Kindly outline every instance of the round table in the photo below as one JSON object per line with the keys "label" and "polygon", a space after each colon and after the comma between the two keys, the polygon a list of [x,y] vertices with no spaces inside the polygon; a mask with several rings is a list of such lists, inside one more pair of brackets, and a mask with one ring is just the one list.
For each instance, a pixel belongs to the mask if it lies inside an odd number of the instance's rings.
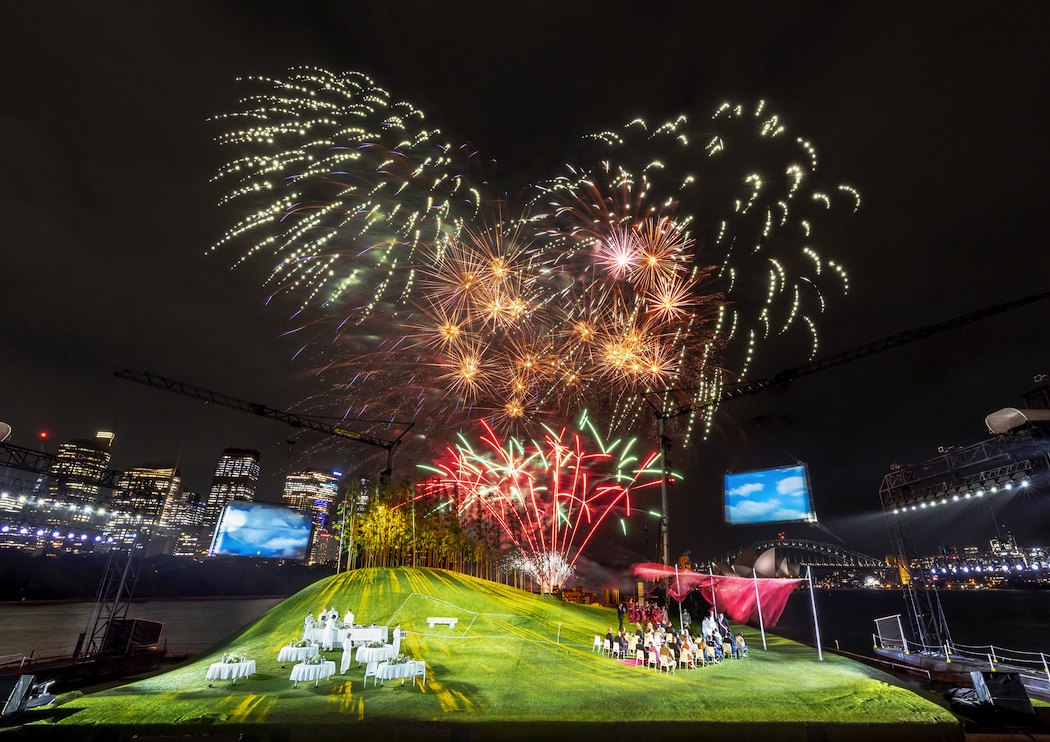
{"label": "round table", "polygon": [[356,662],[360,665],[372,662],[382,662],[394,656],[393,646],[389,645],[384,645],[383,647],[377,648],[371,648],[364,646],[358,648],[355,657]]}
{"label": "round table", "polygon": [[302,647],[283,646],[279,651],[278,662],[282,663],[293,662],[297,663],[308,657],[319,655],[319,648],[315,644]]}
{"label": "round table", "polygon": [[234,685],[237,678],[246,677],[255,673],[255,661],[250,660],[237,663],[226,663],[222,662],[210,664],[206,677],[207,681],[232,679]]}
{"label": "round table", "polygon": [[393,665],[385,662],[377,666],[375,678],[382,684],[387,679],[401,679],[403,686],[405,678],[412,678],[415,685],[415,677],[422,676],[425,682],[425,661],[410,661],[400,664]]}
{"label": "round table", "polygon": [[304,681],[315,680],[315,688],[320,679],[326,679],[335,674],[335,663],[332,661],[326,661],[318,665],[308,665],[300,663],[293,666],[290,677],[290,680],[294,681],[296,688],[299,681]]}

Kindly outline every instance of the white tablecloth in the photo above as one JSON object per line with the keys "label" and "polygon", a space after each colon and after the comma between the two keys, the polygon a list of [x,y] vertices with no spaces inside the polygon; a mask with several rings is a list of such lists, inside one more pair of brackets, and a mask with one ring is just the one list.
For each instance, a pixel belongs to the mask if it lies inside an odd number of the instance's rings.
{"label": "white tablecloth", "polygon": [[359,643],[364,642],[378,641],[386,643],[388,636],[388,626],[377,626],[375,627],[356,627],[348,631],[345,638],[351,642]]}
{"label": "white tablecloth", "polygon": [[[323,643],[326,630],[324,627],[320,627],[307,630],[304,634],[304,639],[315,642],[319,644]],[[351,629],[335,629],[335,640],[333,643],[333,647],[341,645]]]}
{"label": "white tablecloth", "polygon": [[290,680],[297,682],[304,681],[314,680],[315,683],[321,679],[326,679],[335,674],[335,662],[326,660],[323,664],[315,665],[296,664],[292,669]]}
{"label": "white tablecloth", "polygon": [[310,644],[310,646],[298,647],[285,646],[280,649],[278,658],[278,662],[282,663],[291,662],[300,662],[307,657],[319,655],[319,647]]}
{"label": "white tablecloth", "polygon": [[360,664],[366,664],[370,662],[382,662],[389,659],[395,655],[394,649],[390,644],[379,648],[371,648],[364,646],[358,648],[355,657],[356,661]]}
{"label": "white tablecloth", "polygon": [[394,665],[385,662],[379,665],[376,670],[376,679],[381,682],[387,679],[399,679],[413,678],[417,676],[425,677],[425,661],[409,661],[402,664]]}
{"label": "white tablecloth", "polygon": [[232,679],[235,683],[237,678],[246,677],[255,673],[255,661],[250,660],[238,663],[222,663],[222,662],[211,664],[207,672],[206,679],[210,681]]}

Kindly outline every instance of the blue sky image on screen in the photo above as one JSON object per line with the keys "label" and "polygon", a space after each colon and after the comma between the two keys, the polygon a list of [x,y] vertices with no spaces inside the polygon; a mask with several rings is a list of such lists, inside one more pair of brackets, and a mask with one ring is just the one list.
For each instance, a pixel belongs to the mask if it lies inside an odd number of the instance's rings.
{"label": "blue sky image on screen", "polygon": [[233,501],[226,505],[214,542],[212,553],[216,555],[249,556],[292,559],[303,559],[307,555],[312,523],[310,515],[287,507],[247,502]]}
{"label": "blue sky image on screen", "polygon": [[729,474],[724,476],[725,500],[725,517],[727,522],[733,525],[787,521],[811,521],[816,519],[812,511],[804,466],[782,468]]}

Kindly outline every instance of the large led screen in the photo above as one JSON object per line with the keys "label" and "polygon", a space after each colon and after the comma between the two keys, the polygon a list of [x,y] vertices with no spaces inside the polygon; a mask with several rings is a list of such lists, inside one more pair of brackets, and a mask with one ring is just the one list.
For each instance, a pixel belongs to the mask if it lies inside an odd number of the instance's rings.
{"label": "large led screen", "polygon": [[298,560],[306,557],[311,535],[312,520],[310,515],[287,507],[234,500],[226,505],[218,522],[209,554],[216,555],[251,556]]}
{"label": "large led screen", "polygon": [[725,521],[731,525],[801,521],[816,522],[816,517],[811,504],[808,475],[805,465],[726,474],[724,478],[724,505]]}

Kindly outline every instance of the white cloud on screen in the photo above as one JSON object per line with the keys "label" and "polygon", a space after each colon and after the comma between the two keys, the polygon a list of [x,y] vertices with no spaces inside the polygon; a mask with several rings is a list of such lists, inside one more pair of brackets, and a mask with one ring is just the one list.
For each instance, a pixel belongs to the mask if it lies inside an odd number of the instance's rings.
{"label": "white cloud on screen", "polygon": [[753,493],[764,489],[764,485],[760,483],[745,483],[727,492],[728,495],[736,497],[747,497]]}
{"label": "white cloud on screen", "polygon": [[757,520],[769,519],[771,513],[780,507],[780,500],[773,499],[764,502],[746,501],[733,505],[728,508],[731,521],[735,522],[749,520]]}
{"label": "white cloud on screen", "polygon": [[776,487],[778,494],[795,497],[803,496],[806,491],[806,485],[805,478],[801,476],[789,476],[777,482]]}

